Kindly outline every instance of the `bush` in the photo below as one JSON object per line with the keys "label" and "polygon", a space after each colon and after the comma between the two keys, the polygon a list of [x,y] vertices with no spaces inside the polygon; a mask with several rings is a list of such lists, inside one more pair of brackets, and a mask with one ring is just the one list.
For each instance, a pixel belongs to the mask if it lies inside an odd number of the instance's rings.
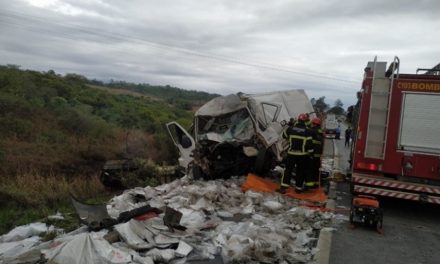
{"label": "bush", "polygon": [[24,140],[29,140],[31,137],[33,133],[33,124],[31,121],[12,116],[13,115],[8,115],[4,117],[0,117],[0,133],[5,137],[13,137]]}

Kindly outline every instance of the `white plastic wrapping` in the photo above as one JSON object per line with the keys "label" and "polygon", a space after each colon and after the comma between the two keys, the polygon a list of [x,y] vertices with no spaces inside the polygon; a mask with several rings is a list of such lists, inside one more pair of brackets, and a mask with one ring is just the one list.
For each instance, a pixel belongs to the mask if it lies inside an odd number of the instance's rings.
{"label": "white plastic wrapping", "polygon": [[54,248],[43,251],[47,259],[57,263],[70,264],[93,263],[116,263],[127,263],[131,261],[131,255],[112,246],[104,239],[94,236],[93,233],[83,233],[75,236],[71,241],[61,244]]}
{"label": "white plastic wrapping", "polygon": [[[221,255],[226,261],[237,262],[250,262],[281,263],[285,260],[291,263],[308,263],[316,252],[311,241],[316,239],[316,233],[310,230],[328,228],[345,219],[331,213],[324,213],[299,207],[296,200],[274,193],[242,192],[240,186],[244,178],[233,178],[228,180],[200,181],[177,180],[171,183],[154,188],[137,188],[125,191],[122,195],[114,197],[108,204],[113,216],[117,216],[122,212],[142,206],[146,204],[168,206],[183,213],[179,224],[187,228],[185,231],[173,230],[164,225],[163,215],[143,221],[131,220],[113,227],[120,235],[121,241],[110,244],[102,238],[107,231],[88,233],[85,228],[59,237],[53,241],[43,245],[37,237],[26,240],[0,243],[0,263],[7,258],[8,263],[19,263],[18,256],[28,253],[32,257],[38,256],[38,251],[42,251],[48,259],[60,263],[145,263],[162,262],[183,263],[188,259],[212,259]],[[27,235],[42,231],[45,224],[37,223],[32,230],[25,228],[13,230],[2,238],[17,239],[17,234]],[[146,199],[133,199],[136,195]]]}
{"label": "white plastic wrapping", "polygon": [[34,223],[27,225],[19,226],[11,230],[11,231],[4,235],[0,236],[0,242],[8,242],[19,241],[29,237],[38,235],[45,232],[51,231],[55,230],[53,226],[49,227],[44,223]]}

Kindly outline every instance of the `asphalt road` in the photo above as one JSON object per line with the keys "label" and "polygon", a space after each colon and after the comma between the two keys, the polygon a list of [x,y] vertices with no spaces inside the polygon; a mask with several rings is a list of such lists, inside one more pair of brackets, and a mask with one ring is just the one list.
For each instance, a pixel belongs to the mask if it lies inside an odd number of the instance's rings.
{"label": "asphalt road", "polygon": [[[384,234],[377,233],[374,229],[358,226],[354,229],[350,228],[349,223],[343,224],[333,233],[332,238],[330,257],[329,263],[333,264],[348,263],[353,263],[368,264],[375,263],[400,264],[404,263],[419,264],[436,264],[440,263],[440,206],[433,205],[394,199],[381,199],[380,202],[384,212]],[[348,216],[351,198],[348,183],[338,183],[337,188],[336,210]],[[339,159],[339,164],[340,170],[344,171],[347,167],[348,148],[344,147],[343,133],[341,133],[341,140],[335,140]]]}

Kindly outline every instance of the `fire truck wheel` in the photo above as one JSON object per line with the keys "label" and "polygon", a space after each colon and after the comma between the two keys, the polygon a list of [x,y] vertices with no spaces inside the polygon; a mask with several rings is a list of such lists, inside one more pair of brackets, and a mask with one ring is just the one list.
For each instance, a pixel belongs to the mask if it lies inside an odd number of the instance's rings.
{"label": "fire truck wheel", "polygon": [[378,230],[382,229],[383,225],[383,220],[381,219],[376,222],[376,227]]}
{"label": "fire truck wheel", "polygon": [[353,221],[354,217],[354,210],[355,209],[351,208],[349,219],[350,223],[353,224],[354,223],[354,219]]}
{"label": "fire truck wheel", "polygon": [[350,192],[353,196],[354,194],[354,184],[351,180],[350,182]]}

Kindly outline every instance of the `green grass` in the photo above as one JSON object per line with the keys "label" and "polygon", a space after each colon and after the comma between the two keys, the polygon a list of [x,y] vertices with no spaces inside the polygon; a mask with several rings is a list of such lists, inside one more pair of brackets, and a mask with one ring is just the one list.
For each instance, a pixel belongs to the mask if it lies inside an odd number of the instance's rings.
{"label": "green grass", "polygon": [[[25,174],[12,178],[3,178],[0,184],[0,201],[2,205],[0,209],[0,234],[5,233],[16,226],[27,224],[34,222],[45,222],[56,226],[63,229],[67,232],[74,230],[80,225],[70,200],[70,192],[80,199],[87,202],[94,201],[98,203],[106,203],[114,194],[107,192],[99,181],[97,176],[91,177],[79,177],[69,180],[64,177],[52,175],[43,177],[37,174]],[[63,220],[51,220],[46,217],[56,214],[56,212],[60,212],[66,218]]]}
{"label": "green grass", "polygon": [[16,226],[23,225],[34,222],[40,221],[44,218],[45,214],[44,212],[38,209],[34,208],[25,208],[15,205],[11,205],[6,206],[2,206],[0,210],[0,234],[6,233]]}

